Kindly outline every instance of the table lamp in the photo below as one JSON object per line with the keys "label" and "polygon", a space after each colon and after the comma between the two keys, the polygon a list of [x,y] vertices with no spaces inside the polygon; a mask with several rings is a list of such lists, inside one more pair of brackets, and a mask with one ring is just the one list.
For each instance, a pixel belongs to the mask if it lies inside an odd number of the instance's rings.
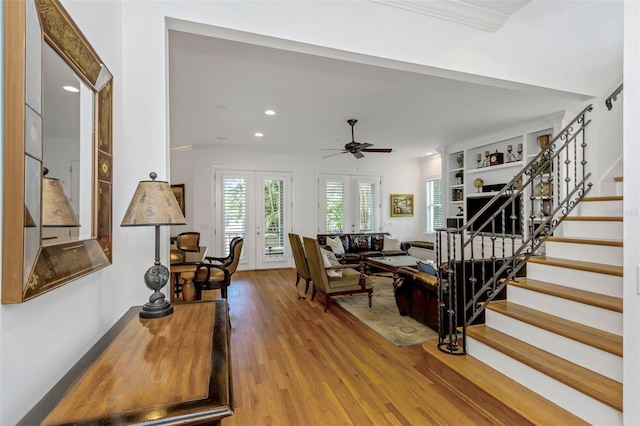
{"label": "table lamp", "polygon": [[169,270],[160,263],[160,234],[159,227],[163,225],[185,225],[186,221],[168,182],[164,181],[156,181],[157,173],[150,173],[151,181],[140,181],[120,226],[155,226],[155,262],[145,273],[144,280],[147,287],[154,291],[139,313],[141,318],[159,318],[173,313],[173,307],[160,290],[166,285],[169,277]]}
{"label": "table lamp", "polygon": [[61,180],[47,177],[48,169],[44,168],[43,172],[44,176],[42,180],[42,227],[79,227],[80,225],[78,218],[64,190],[63,183]]}

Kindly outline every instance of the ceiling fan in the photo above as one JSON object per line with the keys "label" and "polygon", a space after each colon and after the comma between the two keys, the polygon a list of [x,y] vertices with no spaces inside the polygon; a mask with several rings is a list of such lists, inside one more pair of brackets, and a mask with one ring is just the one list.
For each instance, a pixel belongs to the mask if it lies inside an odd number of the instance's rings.
{"label": "ceiling fan", "polygon": [[371,148],[374,144],[366,143],[360,143],[355,141],[354,136],[354,126],[358,121],[355,119],[350,119],[346,121],[351,127],[352,141],[346,144],[341,152],[323,157],[325,158],[345,153],[351,153],[355,158],[359,159],[364,157],[363,152],[368,152],[389,153],[393,150],[389,148]]}

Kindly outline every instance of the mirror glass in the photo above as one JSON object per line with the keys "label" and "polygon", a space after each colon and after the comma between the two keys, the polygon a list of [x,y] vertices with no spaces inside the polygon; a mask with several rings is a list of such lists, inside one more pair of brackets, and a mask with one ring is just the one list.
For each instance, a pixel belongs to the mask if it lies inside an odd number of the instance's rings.
{"label": "mirror glass", "polygon": [[[45,42],[42,52],[43,90],[42,99],[42,110],[43,167],[48,171],[44,179],[57,179],[64,191],[55,194],[67,198],[77,219],[76,223],[47,222],[46,217],[52,213],[43,209],[42,244],[45,245],[91,238],[91,175],[93,107],[93,92],[61,57]],[[50,208],[61,209],[60,205],[51,205]],[[44,184],[43,191],[47,191],[50,187]],[[43,208],[47,206],[43,201]]]}
{"label": "mirror glass", "polygon": [[108,69],[58,0],[4,1],[4,154],[2,303],[22,303],[110,265],[112,258],[112,197],[113,171],[112,138],[113,78]]}

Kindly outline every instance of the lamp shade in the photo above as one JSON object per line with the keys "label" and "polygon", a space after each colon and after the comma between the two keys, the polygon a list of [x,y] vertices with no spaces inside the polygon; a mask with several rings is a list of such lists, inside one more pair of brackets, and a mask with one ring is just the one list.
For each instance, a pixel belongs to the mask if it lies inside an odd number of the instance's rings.
{"label": "lamp shade", "polygon": [[185,225],[186,221],[168,182],[164,181],[155,181],[156,175],[153,171],[150,175],[152,181],[140,181],[122,221],[121,226],[148,226],[171,225]]}
{"label": "lamp shade", "polygon": [[57,179],[44,177],[42,180],[42,227],[79,227],[80,225],[78,218],[69,200],[64,191],[63,182]]}

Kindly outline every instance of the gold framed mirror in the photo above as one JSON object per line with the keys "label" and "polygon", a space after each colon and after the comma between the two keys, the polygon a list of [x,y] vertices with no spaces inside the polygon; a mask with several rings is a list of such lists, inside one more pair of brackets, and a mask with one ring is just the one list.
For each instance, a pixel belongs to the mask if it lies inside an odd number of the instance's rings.
{"label": "gold framed mirror", "polygon": [[[4,113],[4,174],[2,303],[21,303],[111,264],[112,252],[112,76],[71,18],[57,0],[18,0],[4,2]],[[61,133],[54,137],[52,133],[62,126],[56,112],[76,111],[75,107],[45,104],[59,99],[48,91],[49,72],[47,58],[52,56],[62,60],[77,78],[78,108],[75,118],[88,117],[84,124],[71,123],[76,130],[72,135]],[[49,164],[59,171],[61,161],[76,162],[78,173],[72,172],[68,180],[77,183],[77,188],[68,185],[56,176],[44,176]],[[43,149],[45,144],[75,139],[71,145],[78,147],[79,159],[74,159],[74,154],[59,155],[64,161],[52,154],[67,150],[59,147]],[[61,198],[74,194],[66,203],[58,203],[50,191],[50,187],[60,190]],[[75,220],[67,223],[61,213],[63,204],[71,209]],[[48,219],[52,213],[57,220]]]}

